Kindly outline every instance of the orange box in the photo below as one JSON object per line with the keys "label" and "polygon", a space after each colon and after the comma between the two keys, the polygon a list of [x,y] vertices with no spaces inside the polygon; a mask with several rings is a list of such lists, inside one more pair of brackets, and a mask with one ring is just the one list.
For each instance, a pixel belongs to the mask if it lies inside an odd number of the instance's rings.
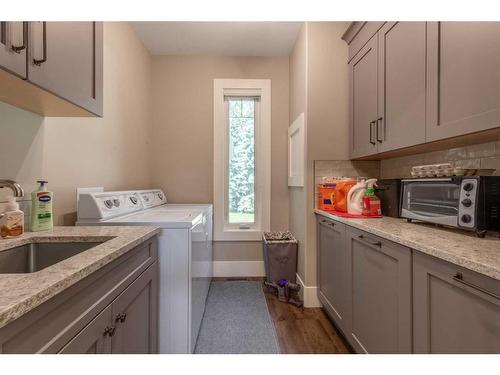
{"label": "orange box", "polygon": [[335,185],[329,185],[317,184],[317,208],[321,210],[327,211],[331,211],[335,210]]}

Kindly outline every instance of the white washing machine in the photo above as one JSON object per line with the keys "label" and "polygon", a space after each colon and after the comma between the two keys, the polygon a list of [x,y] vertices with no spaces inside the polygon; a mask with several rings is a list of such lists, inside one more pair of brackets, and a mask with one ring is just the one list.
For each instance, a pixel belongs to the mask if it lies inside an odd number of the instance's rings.
{"label": "white washing machine", "polygon": [[104,192],[102,188],[82,188],[78,194],[78,218],[77,225],[153,225],[161,228],[158,245],[159,261],[159,324],[158,341],[160,353],[193,353],[205,308],[205,304],[213,272],[212,239],[212,204],[168,204],[164,193],[158,189],[149,190]]}

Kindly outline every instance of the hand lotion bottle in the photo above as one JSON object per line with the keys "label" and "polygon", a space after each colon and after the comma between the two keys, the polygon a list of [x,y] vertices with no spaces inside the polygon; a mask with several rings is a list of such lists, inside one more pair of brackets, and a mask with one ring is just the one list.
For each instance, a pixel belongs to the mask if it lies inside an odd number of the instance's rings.
{"label": "hand lotion bottle", "polygon": [[53,210],[52,208],[53,192],[47,191],[45,187],[46,181],[36,181],[39,185],[38,190],[31,193],[32,206],[31,219],[31,231],[35,232],[40,231],[53,230]]}

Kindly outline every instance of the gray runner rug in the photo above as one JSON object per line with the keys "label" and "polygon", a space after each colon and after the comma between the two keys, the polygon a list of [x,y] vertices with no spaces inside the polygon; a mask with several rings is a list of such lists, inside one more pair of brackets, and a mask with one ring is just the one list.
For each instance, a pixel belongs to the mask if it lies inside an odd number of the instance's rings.
{"label": "gray runner rug", "polygon": [[195,349],[195,354],[276,354],[280,352],[276,337],[273,324],[271,320],[260,281],[215,281],[211,283],[207,300],[206,307]]}

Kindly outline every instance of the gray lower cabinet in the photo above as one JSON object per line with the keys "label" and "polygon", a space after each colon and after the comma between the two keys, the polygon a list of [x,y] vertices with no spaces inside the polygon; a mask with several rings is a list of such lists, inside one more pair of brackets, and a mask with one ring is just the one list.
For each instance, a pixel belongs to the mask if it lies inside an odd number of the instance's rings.
{"label": "gray lower cabinet", "polygon": [[111,339],[109,334],[104,334],[104,332],[110,332],[111,328],[110,323],[112,319],[111,306],[108,306],[81,331],[66,345],[63,348],[59,353],[62,354],[111,354]]}
{"label": "gray lower cabinet", "polygon": [[347,263],[345,241],[345,233],[346,227],[344,224],[319,217],[318,224],[318,296],[324,307],[340,329],[344,330],[348,327],[346,322],[348,314],[347,304],[348,300],[346,292],[347,282]]}
{"label": "gray lower cabinet", "polygon": [[10,22],[2,21],[0,24],[0,67],[10,72],[15,74],[24,79],[27,77],[26,67],[27,51],[27,22]]}
{"label": "gray lower cabinet", "polygon": [[93,353],[157,353],[158,268],[157,237],[153,237],[120,257],[4,327],[0,328],[0,353],[14,354],[21,353],[70,353],[74,354]]}
{"label": "gray lower cabinet", "polygon": [[500,281],[499,281],[427,255],[414,252],[413,275],[414,311],[413,321],[414,339],[414,353],[500,353]]}
{"label": "gray lower cabinet", "polygon": [[411,249],[407,248],[355,229],[348,227],[346,231],[347,259],[347,294],[349,301],[350,318],[346,335],[351,344],[357,352],[366,353],[412,353],[412,313],[411,266],[412,258]]}
{"label": "gray lower cabinet", "polygon": [[29,22],[30,47],[28,51],[28,80],[42,88],[79,106],[97,115],[102,115],[102,23],[98,22]]}
{"label": "gray lower cabinet", "polygon": [[147,270],[122,293],[111,305],[112,311],[112,324],[116,329],[111,338],[112,340],[111,350],[113,354],[148,354],[157,352],[157,336],[158,306],[157,302],[158,287],[157,283],[158,275],[158,269],[155,267]]}
{"label": "gray lower cabinet", "polygon": [[429,22],[427,26],[427,141],[432,141],[500,127],[500,22]]}

